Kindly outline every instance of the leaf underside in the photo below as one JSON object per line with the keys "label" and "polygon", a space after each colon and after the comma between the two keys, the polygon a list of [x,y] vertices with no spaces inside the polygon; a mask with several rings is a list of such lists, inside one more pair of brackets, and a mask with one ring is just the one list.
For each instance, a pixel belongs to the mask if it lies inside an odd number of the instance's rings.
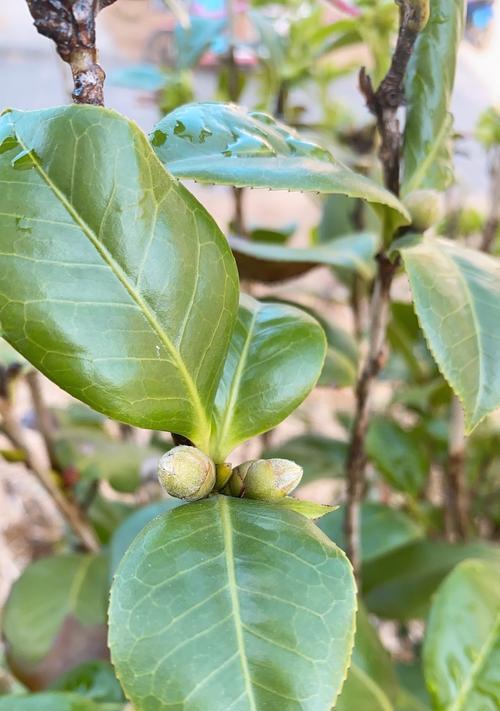
{"label": "leaf underside", "polygon": [[489,413],[500,406],[500,360],[498,356],[500,340],[500,261],[446,239],[424,238],[400,249],[411,288],[416,312],[430,348],[438,366],[452,388],[461,400],[465,410],[467,428],[469,432]]}
{"label": "leaf underside", "polygon": [[355,173],[324,149],[303,139],[290,128],[263,113],[247,111],[237,105],[209,102],[184,105],[164,117],[155,127],[151,136],[152,143],[158,155],[174,176],[201,182],[247,187],[257,187],[281,190],[310,191],[324,193],[339,193],[364,199],[375,204],[388,207],[398,215],[399,224],[409,222],[409,216],[404,206],[394,195],[381,186],[362,175]]}

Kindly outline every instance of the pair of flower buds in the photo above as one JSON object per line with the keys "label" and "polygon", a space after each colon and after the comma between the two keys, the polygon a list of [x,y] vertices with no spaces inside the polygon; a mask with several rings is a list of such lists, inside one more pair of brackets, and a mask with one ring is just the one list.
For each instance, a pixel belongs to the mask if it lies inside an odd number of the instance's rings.
{"label": "pair of flower buds", "polygon": [[158,467],[158,476],[160,483],[167,493],[174,497],[194,501],[207,497],[216,488],[226,495],[276,502],[285,497],[297,487],[302,477],[303,472],[302,467],[291,461],[283,459],[251,460],[243,463],[231,470],[229,465],[222,465],[218,469],[224,472],[223,476],[218,478],[216,465],[208,456],[195,447],[181,445],[175,447],[161,457]]}

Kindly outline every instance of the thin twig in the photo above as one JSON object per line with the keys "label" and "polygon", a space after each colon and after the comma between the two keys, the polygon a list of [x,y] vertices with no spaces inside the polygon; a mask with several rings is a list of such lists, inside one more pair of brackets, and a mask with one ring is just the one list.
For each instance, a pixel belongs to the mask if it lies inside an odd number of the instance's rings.
{"label": "thin twig", "polygon": [[483,231],[481,245],[481,250],[487,253],[491,251],[494,244],[497,233],[500,227],[500,146],[496,146],[492,152],[490,166],[490,211]]}
{"label": "thin twig", "polygon": [[[366,464],[365,442],[369,421],[371,393],[373,383],[383,366],[385,358],[385,343],[390,304],[390,292],[393,279],[399,265],[397,260],[391,261],[383,250],[377,257],[378,264],[370,310],[371,316],[368,353],[357,382],[356,391],[356,407],[346,466],[347,484],[347,499],[344,525],[347,551],[359,582],[360,576],[360,507],[366,486],[365,476]],[[396,0],[400,10],[400,21],[397,42],[388,73],[375,92],[364,67],[360,73],[360,88],[365,97],[368,107],[376,119],[381,141],[379,156],[383,167],[385,186],[399,196],[400,182],[399,178],[401,134],[397,113],[399,108],[404,102],[404,80],[407,67],[418,33],[426,23],[425,1],[421,5],[409,0]]]}
{"label": "thin twig", "polygon": [[105,74],[98,62],[95,25],[98,12],[105,7],[112,4],[116,0],[26,0],[38,32],[54,41],[60,57],[70,65],[73,76],[74,88],[72,96],[75,103],[82,104],[104,105],[103,89]]}
{"label": "thin twig", "polygon": [[452,400],[450,414],[450,429],[448,447],[448,458],[445,472],[446,476],[446,524],[449,540],[453,542],[466,539],[469,525],[468,499],[465,481],[465,434],[464,411],[458,398],[454,396]]}
{"label": "thin twig", "polygon": [[62,473],[62,469],[57,455],[55,443],[54,427],[51,414],[46,405],[42,391],[39,377],[39,373],[35,370],[30,370],[26,376],[26,381],[30,392],[34,410],[36,415],[36,424],[44,442],[51,468],[58,473]]}
{"label": "thin twig", "polygon": [[25,465],[32,471],[49,494],[63,517],[75,533],[85,549],[96,553],[99,549],[99,543],[90,525],[82,515],[75,503],[68,498],[58,487],[48,471],[38,463],[32,453],[24,432],[14,413],[11,402],[5,398],[0,398],[0,413],[2,424],[2,430],[15,448],[23,452]]}

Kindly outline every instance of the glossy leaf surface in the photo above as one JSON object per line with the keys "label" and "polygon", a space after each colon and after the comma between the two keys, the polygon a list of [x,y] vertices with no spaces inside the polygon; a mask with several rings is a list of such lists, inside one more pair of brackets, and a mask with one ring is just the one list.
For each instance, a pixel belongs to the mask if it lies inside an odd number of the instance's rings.
{"label": "glossy leaf surface", "polygon": [[401,252],[410,283],[416,312],[432,353],[442,373],[462,402],[465,410],[467,427],[470,432],[489,412],[500,406],[500,360],[498,356],[500,340],[498,325],[500,318],[500,261],[494,258],[445,239],[424,238],[401,244]]}
{"label": "glossy leaf surface", "polygon": [[[361,558],[364,563],[385,555],[422,537],[424,532],[420,526],[402,512],[383,504],[372,502],[363,502],[361,509]],[[343,523],[345,510],[343,505],[336,514],[328,515],[319,522],[319,527],[341,548],[345,549],[345,543]]]}
{"label": "glossy leaf surface", "polygon": [[424,670],[428,686],[436,711],[496,711],[500,705],[500,590],[498,584],[498,567],[482,561],[468,560],[458,565],[440,587],[434,598],[427,626],[424,649]]}
{"label": "glossy leaf surface", "polygon": [[324,149],[303,139],[290,128],[263,113],[247,111],[235,105],[219,103],[196,103],[180,107],[163,118],[155,127],[151,139],[159,157],[167,166],[170,172],[180,178],[194,179],[204,183],[213,183],[247,187],[310,191],[325,193],[340,193],[392,208],[399,216],[402,222],[409,219],[406,209],[396,197],[381,186],[362,175],[355,173]]}
{"label": "glossy leaf surface", "polygon": [[151,523],[132,544],[120,567],[112,590],[110,613],[110,644],[115,668],[137,711],[230,711],[263,711],[285,708],[289,711],[330,711],[348,667],[354,633],[355,591],[350,565],[345,557],[312,523],[295,513],[276,506],[221,496],[179,507]]}
{"label": "glossy leaf surface", "polygon": [[313,434],[305,434],[289,440],[278,447],[266,450],[262,455],[266,458],[280,458],[292,460],[303,467],[304,474],[300,484],[304,484],[319,478],[344,477],[345,461],[347,453],[347,445],[344,441]]}
{"label": "glossy leaf surface", "polygon": [[75,554],[65,554],[43,559],[34,563],[28,567],[14,585],[6,605],[2,624],[9,662],[17,676],[32,688],[40,688],[51,682],[63,672],[84,661],[106,657],[106,607],[108,588],[106,559],[102,556]]}
{"label": "glossy leaf surface", "polygon": [[129,516],[116,530],[111,540],[110,555],[110,562],[111,574],[115,573],[121,560],[129,547],[135,538],[152,519],[182,504],[180,499],[169,498],[164,500],[158,501],[138,509]]}
{"label": "glossy leaf surface", "polygon": [[364,233],[360,232],[340,237],[329,242],[306,248],[296,248],[283,245],[252,241],[237,237],[231,237],[229,242],[235,256],[241,278],[265,282],[281,281],[297,277],[318,266],[335,266],[358,273],[365,278],[372,276],[374,269],[374,258],[379,246],[378,237],[373,233]]}
{"label": "glossy leaf surface", "polygon": [[425,485],[430,466],[426,452],[417,433],[405,429],[394,420],[384,416],[377,416],[371,419],[366,440],[366,453],[379,473],[386,479],[389,484],[398,490],[416,497]]}
{"label": "glossy leaf surface", "polygon": [[8,112],[0,118],[0,301],[2,334],[38,368],[71,394],[111,417],[147,428],[172,430],[186,436],[202,447],[207,444],[211,407],[237,309],[238,283],[233,259],[222,233],[198,202],[164,170],[137,126],[114,112],[92,106],[71,106],[33,112]]}
{"label": "glossy leaf surface", "polygon": [[287,304],[259,302],[243,294],[240,304],[239,316],[231,341],[215,402],[213,436],[210,451],[215,461],[222,462],[232,449],[245,440],[277,425],[297,407],[309,393],[319,378],[323,364],[326,346],[324,333],[319,324],[308,313]]}
{"label": "glossy leaf surface", "polygon": [[380,617],[404,620],[422,617],[426,614],[432,594],[453,567],[465,559],[473,557],[483,559],[494,568],[500,566],[500,547],[484,543],[451,544],[441,541],[422,540],[411,543],[365,564],[363,571],[363,582],[364,600],[369,610]]}
{"label": "glossy leaf surface", "polygon": [[464,0],[433,0],[430,4],[430,18],[424,30],[419,34],[409,65],[406,84],[407,113],[403,152],[404,166],[403,193],[423,187],[441,190],[449,186],[453,178],[452,117],[449,110],[454,81],[458,48],[463,32]]}

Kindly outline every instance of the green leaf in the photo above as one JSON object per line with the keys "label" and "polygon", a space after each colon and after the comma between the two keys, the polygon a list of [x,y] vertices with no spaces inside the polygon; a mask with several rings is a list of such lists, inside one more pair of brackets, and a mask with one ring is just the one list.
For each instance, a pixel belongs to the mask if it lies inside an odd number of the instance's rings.
{"label": "green leaf", "polygon": [[320,222],[318,226],[317,238],[320,243],[330,242],[334,239],[356,231],[356,214],[360,212],[361,224],[366,224],[366,228],[371,232],[379,233],[380,229],[380,223],[373,211],[365,207],[365,203],[360,203],[358,199],[354,199],[340,194],[335,195],[330,195],[324,199],[322,206],[322,213]]}
{"label": "green leaf", "polygon": [[221,38],[227,25],[227,19],[214,19],[206,17],[199,17],[192,14],[188,27],[178,23],[175,28],[175,35],[177,55],[176,60],[176,65],[179,70],[189,69],[194,68],[201,59],[204,53],[210,48],[213,43]]}
{"label": "green leaf", "polygon": [[[423,533],[422,528],[402,512],[383,504],[372,502],[363,502],[361,509],[361,556],[364,563],[373,560],[422,537]],[[341,506],[336,515],[329,515],[319,522],[319,527],[342,549],[346,548],[343,526],[345,507]]]}
{"label": "green leaf", "polygon": [[418,241],[401,242],[399,247],[410,282],[416,312],[432,353],[440,370],[462,402],[465,410],[468,433],[489,413],[500,406],[500,370],[498,325],[500,316],[500,262],[496,259],[448,240],[426,237]]}
{"label": "green leaf", "polygon": [[434,0],[430,4],[430,19],[418,38],[409,64],[405,93],[407,105],[407,114],[403,148],[404,174],[402,190],[405,194],[421,187],[433,188],[441,190],[449,186],[453,178],[452,119],[449,109],[454,82],[458,47],[463,34],[464,0]]}
{"label": "green leaf", "polygon": [[266,450],[262,456],[267,459],[272,458],[279,458],[292,460],[303,468],[304,474],[300,484],[304,484],[319,478],[343,478],[347,451],[347,445],[344,441],[313,434],[305,434],[287,441],[278,447]]}
{"label": "green leaf", "polygon": [[155,502],[140,508],[130,515],[116,530],[111,540],[110,553],[110,567],[111,575],[115,573],[121,560],[129,547],[135,538],[152,519],[180,505],[182,501],[178,499],[170,498],[161,501]]}
{"label": "green leaf", "polygon": [[500,706],[500,590],[498,584],[498,569],[481,560],[467,560],[457,566],[440,587],[434,598],[426,631],[423,659],[425,677],[436,711],[493,711]]}
{"label": "green leaf", "polygon": [[373,275],[375,255],[379,247],[379,239],[375,234],[359,232],[337,238],[327,243],[305,248],[296,248],[283,245],[257,242],[237,237],[230,237],[229,242],[235,256],[241,278],[267,282],[281,281],[297,277],[318,266],[335,266],[358,273],[368,279]]}
{"label": "green leaf", "polygon": [[168,81],[168,76],[165,71],[152,64],[139,64],[122,68],[109,73],[106,78],[111,85],[154,92],[158,91],[164,87]]}
{"label": "green leaf", "polygon": [[355,588],[350,565],[344,555],[309,520],[275,505],[219,496],[179,507],[151,523],[132,544],[120,567],[112,589],[110,611],[110,643],[114,667],[137,711],[233,711],[264,711],[285,708],[289,711],[329,711],[342,684],[349,661],[354,632]]}
{"label": "green leaf", "polygon": [[494,567],[500,565],[500,547],[484,543],[452,544],[441,541],[422,540],[411,543],[365,564],[363,568],[363,590],[365,602],[369,610],[380,617],[407,620],[424,616],[430,603],[430,598],[446,575],[460,562],[470,557],[481,558]]}
{"label": "green leaf", "polygon": [[341,694],[335,707],[335,711],[394,711],[393,702],[399,692],[395,671],[388,654],[381,644],[377,631],[373,628],[363,607],[359,608],[357,618],[355,643],[351,666]]}
{"label": "green leaf", "polygon": [[280,506],[297,513],[309,519],[316,520],[337,510],[339,506],[333,506],[321,504],[311,501],[290,497],[286,497],[278,504]]}
{"label": "green leaf", "polygon": [[[72,106],[31,112],[6,112],[0,119],[0,144],[8,147],[0,156],[0,271],[0,304],[3,335],[17,350],[64,389],[97,410],[119,420],[145,428],[171,430],[186,436],[203,449],[208,442],[212,404],[237,310],[238,283],[233,257],[219,228],[196,200],[163,169],[138,127],[115,112],[92,106]],[[29,149],[30,167],[21,171],[16,169],[18,154]]]}
{"label": "green leaf", "polygon": [[241,299],[239,317],[232,338],[222,377],[215,401],[213,435],[210,449],[212,458],[217,462],[223,462],[232,449],[250,437],[266,431],[277,425],[295,409],[309,393],[319,378],[325,355],[325,336],[319,324],[307,313],[287,304],[259,302],[244,294]]}
{"label": "green leaf", "polygon": [[0,367],[8,368],[14,366],[27,366],[29,365],[20,353],[19,353],[8,343],[2,338],[0,338]]}
{"label": "green leaf", "polygon": [[135,443],[116,440],[111,439],[106,433],[95,428],[87,427],[68,427],[59,431],[56,443],[56,451],[63,466],[72,466],[77,469],[82,480],[86,481],[107,480],[114,489],[121,492],[132,493],[138,488],[141,480],[141,469],[149,460],[154,467],[160,456],[160,452],[156,448],[139,446]]}
{"label": "green leaf", "polygon": [[359,366],[359,352],[357,343],[354,337],[347,331],[321,319],[320,323],[324,329],[327,340],[327,351],[324,366],[319,380],[318,385],[323,386],[340,388],[353,386],[356,382]]}
{"label": "green leaf", "polygon": [[155,127],[151,139],[158,155],[174,176],[203,182],[248,187],[311,191],[323,193],[339,193],[389,207],[399,215],[400,223],[409,221],[409,215],[400,201],[389,191],[362,175],[355,173],[324,149],[303,139],[291,129],[268,115],[258,112],[249,112],[235,105],[209,102],[182,106],[164,117]]}
{"label": "green leaf", "polygon": [[123,692],[110,663],[106,661],[99,661],[93,660],[80,665],[62,675],[51,687],[53,690],[77,693],[96,702],[107,703],[125,703]]}
{"label": "green leaf", "polygon": [[40,560],[29,566],[13,586],[5,608],[2,625],[10,665],[18,678],[32,686],[39,688],[47,685],[63,672],[84,661],[107,656],[106,634],[107,572],[107,560],[102,556],[75,554],[64,554]]}
{"label": "green leaf", "polygon": [[366,451],[369,458],[377,470],[388,482],[392,486],[398,490],[416,497],[425,486],[430,467],[430,462],[423,446],[418,432],[405,429],[391,418],[380,415],[373,418],[370,423],[366,439]]}
{"label": "green leaf", "polygon": [[391,314],[387,331],[387,336],[391,351],[391,355],[395,354],[402,358],[409,372],[408,381],[410,378],[420,380],[427,379],[433,372],[437,373],[434,362],[425,342],[412,303],[395,301],[391,303]]}
{"label": "green leaf", "polygon": [[21,695],[12,695],[0,697],[0,711],[105,711],[105,707],[75,694],[65,693],[55,693],[46,692],[27,696]]}

